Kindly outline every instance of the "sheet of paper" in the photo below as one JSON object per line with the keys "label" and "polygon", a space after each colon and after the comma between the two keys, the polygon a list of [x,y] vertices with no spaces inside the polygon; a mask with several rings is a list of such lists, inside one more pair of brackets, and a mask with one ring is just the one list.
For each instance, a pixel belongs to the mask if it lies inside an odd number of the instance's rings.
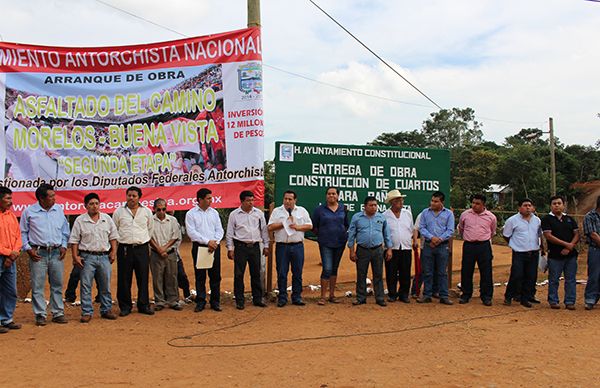
{"label": "sheet of paper", "polygon": [[209,247],[198,247],[197,255],[196,260],[196,268],[199,269],[207,269],[212,268],[214,260],[214,251],[209,253],[208,248]]}
{"label": "sheet of paper", "polygon": [[295,222],[296,221],[293,221],[291,217],[288,217],[283,224],[284,229],[288,236],[290,236],[296,231],[290,227],[291,224]]}

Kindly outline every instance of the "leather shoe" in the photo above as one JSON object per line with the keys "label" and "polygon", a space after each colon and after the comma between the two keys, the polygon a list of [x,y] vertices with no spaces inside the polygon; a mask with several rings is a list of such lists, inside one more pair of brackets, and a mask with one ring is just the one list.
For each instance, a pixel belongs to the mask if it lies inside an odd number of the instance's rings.
{"label": "leather shoe", "polygon": [[217,304],[213,304],[215,305],[211,305],[211,309],[217,312],[221,312],[222,310],[222,308]]}
{"label": "leather shoe", "polygon": [[243,310],[245,308],[244,304],[238,303],[236,305],[236,309],[241,310]]}
{"label": "leather shoe", "polygon": [[571,311],[576,309],[574,304],[568,304],[565,306],[567,310],[571,310]]}
{"label": "leather shoe", "polygon": [[467,298],[462,298],[462,296],[459,300],[459,304],[467,304],[471,301]]}
{"label": "leather shoe", "polygon": [[405,297],[400,297],[399,300],[404,303],[410,303],[410,299],[408,297],[404,296]]}
{"label": "leather shoe", "polygon": [[80,322],[83,323],[89,323],[91,321],[92,317],[91,315],[82,315],[80,319]]}
{"label": "leather shoe", "polygon": [[169,307],[174,310],[179,311],[183,310],[183,307],[182,306],[178,304],[175,304]]}
{"label": "leather shoe", "polygon": [[254,306],[261,307],[267,307],[266,303],[265,303],[261,301],[259,302],[253,303]]}
{"label": "leather shoe", "polygon": [[37,315],[35,319],[35,322],[36,326],[46,326],[47,322],[45,317],[42,315]]}
{"label": "leather shoe", "polygon": [[287,303],[286,301],[278,301],[277,303],[277,307],[281,307],[280,308],[284,307]]}
{"label": "leather shoe", "polygon": [[356,300],[352,302],[352,305],[356,305],[354,306],[366,304],[366,301],[362,301]]}
{"label": "leather shoe", "polygon": [[202,312],[205,308],[205,306],[203,305],[196,305],[195,310],[194,308],[194,312]]}
{"label": "leather shoe", "polygon": [[551,309],[560,309],[560,305],[556,303],[551,303],[550,305]]}
{"label": "leather shoe", "polygon": [[422,297],[418,299],[417,298],[417,303],[432,303],[432,298],[430,297]]}
{"label": "leather shoe", "polygon": [[121,310],[119,314],[119,316],[123,317],[127,316],[132,312],[129,310]]}
{"label": "leather shoe", "polygon": [[52,320],[53,323],[64,324],[68,323],[68,321],[64,315],[60,315],[60,316],[53,317]]}
{"label": "leather shoe", "polygon": [[531,302],[527,301],[521,301],[521,305],[527,308],[532,308],[533,306]]}
{"label": "leather shoe", "polygon": [[138,310],[139,313],[147,315],[154,315],[154,311],[151,309],[150,308],[146,309]]}
{"label": "leather shoe", "polygon": [[10,330],[6,327],[2,326],[0,326],[0,334],[8,333],[9,331]]}
{"label": "leather shoe", "polygon": [[484,306],[492,306],[492,301],[490,300],[483,300],[482,302]]}
{"label": "leather shoe", "polygon": [[116,320],[117,318],[117,316],[113,313],[111,311],[101,314],[101,318],[109,320]]}
{"label": "leather shoe", "polygon": [[449,305],[453,305],[453,302],[447,298],[440,298],[440,302],[439,302],[440,304]]}
{"label": "leather shoe", "polygon": [[164,309],[164,306],[162,305],[157,305],[154,307],[154,311],[160,311]]}
{"label": "leather shoe", "polygon": [[14,322],[10,322],[10,323],[3,325],[2,327],[6,328],[10,330],[16,330],[21,329],[22,325]]}
{"label": "leather shoe", "polygon": [[384,301],[379,301],[375,302],[378,303],[376,304],[382,307],[386,307],[387,305],[388,304]]}
{"label": "leather shoe", "polygon": [[585,306],[585,310],[592,310],[594,306],[594,305],[590,303],[586,303]]}
{"label": "leather shoe", "polygon": [[396,298],[394,297],[388,297],[388,302],[392,303],[396,301]]}
{"label": "leather shoe", "polygon": [[512,299],[510,298],[505,298],[503,304],[506,306],[511,306],[512,302]]}
{"label": "leather shoe", "polygon": [[538,300],[534,298],[532,298],[527,301],[533,304],[538,304],[542,303]]}
{"label": "leather shoe", "polygon": [[292,304],[298,306],[304,306],[307,304],[304,301],[300,300],[296,301],[293,301]]}

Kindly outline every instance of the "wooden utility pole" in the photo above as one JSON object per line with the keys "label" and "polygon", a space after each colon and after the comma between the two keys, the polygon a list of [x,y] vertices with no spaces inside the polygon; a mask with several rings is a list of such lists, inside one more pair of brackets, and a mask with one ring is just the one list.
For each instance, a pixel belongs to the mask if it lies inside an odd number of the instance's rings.
{"label": "wooden utility pole", "polygon": [[551,116],[549,119],[549,137],[550,147],[551,169],[551,190],[552,196],[556,196],[556,171],[555,148],[555,143],[554,134],[553,119]]}
{"label": "wooden utility pole", "polygon": [[247,0],[248,15],[247,28],[254,27],[261,27],[260,6],[260,0]]}

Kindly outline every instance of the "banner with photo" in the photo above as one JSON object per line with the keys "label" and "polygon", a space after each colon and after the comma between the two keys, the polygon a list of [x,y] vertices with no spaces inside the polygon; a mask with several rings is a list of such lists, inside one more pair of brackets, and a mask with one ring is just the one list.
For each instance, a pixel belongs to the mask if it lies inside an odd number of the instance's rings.
{"label": "banner with photo", "polygon": [[263,159],[262,61],[260,28],[251,28],[231,32],[174,41],[132,46],[83,48],[49,47],[0,42],[0,184],[13,190],[14,211],[19,215],[26,206],[35,202],[35,189],[43,182],[54,185],[58,202],[68,214],[84,213],[83,196],[90,192],[99,193],[104,211],[110,213],[125,202],[125,188],[138,185],[143,191],[142,203],[147,205],[159,197],[167,199],[169,210],[185,210],[195,205],[195,192],[201,187],[211,188],[215,207],[238,207],[240,190],[254,191],[257,206],[263,205]]}

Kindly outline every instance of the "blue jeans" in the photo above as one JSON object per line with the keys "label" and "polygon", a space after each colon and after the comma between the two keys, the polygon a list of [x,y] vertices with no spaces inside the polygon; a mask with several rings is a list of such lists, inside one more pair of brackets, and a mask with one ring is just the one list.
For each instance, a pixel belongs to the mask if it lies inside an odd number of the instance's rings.
{"label": "blue jeans", "polygon": [[432,297],[433,291],[434,275],[437,280],[440,298],[448,298],[448,290],[447,269],[449,253],[448,248],[448,243],[444,243],[439,245],[434,248],[431,248],[428,243],[425,243],[422,250],[421,261],[424,286],[423,297]]}
{"label": "blue jeans", "polygon": [[588,275],[587,284],[585,290],[585,303],[595,305],[598,301],[600,297],[600,248],[594,247],[590,245],[588,252]]}
{"label": "blue jeans", "polygon": [[576,284],[577,262],[577,256],[567,257],[563,259],[558,259],[548,258],[548,269],[549,273],[548,278],[549,283],[548,294],[548,302],[551,304],[559,304],[559,299],[558,291],[559,287],[559,278],[564,271],[565,283],[564,285],[565,293],[564,301],[565,305],[574,305],[576,300]]}
{"label": "blue jeans", "polygon": [[301,301],[302,283],[302,273],[304,261],[304,248],[302,243],[292,244],[288,244],[276,243],[276,264],[278,288],[279,292],[278,299],[281,302],[287,302],[287,279],[291,263],[292,277],[292,294],[291,296],[292,302],[296,302]]}
{"label": "blue jeans", "polygon": [[322,268],[321,279],[328,280],[332,276],[337,276],[340,261],[344,251],[345,246],[334,248],[324,246],[319,243],[319,248],[322,264]]}
{"label": "blue jeans", "polygon": [[6,259],[3,255],[0,264],[0,325],[7,325],[13,321],[13,315],[16,305],[17,298],[16,281],[16,262],[14,262],[8,267],[4,267],[4,260]]}
{"label": "blue jeans", "polygon": [[53,318],[64,315],[64,308],[62,296],[63,282],[64,263],[60,258],[60,253],[59,249],[44,250],[40,249],[36,251],[41,258],[38,262],[31,259],[29,262],[31,277],[32,299],[33,311],[36,316],[40,315],[46,318],[46,303],[44,295],[46,276],[47,274],[50,287],[50,307]]}
{"label": "blue jeans", "polygon": [[81,286],[80,290],[81,300],[81,307],[82,315],[93,315],[92,292],[92,287],[94,279],[96,279],[100,300],[100,313],[103,314],[110,312],[112,305],[112,298],[110,290],[110,280],[112,267],[108,255],[100,255],[102,256],[80,253],[84,264],[80,277]]}

